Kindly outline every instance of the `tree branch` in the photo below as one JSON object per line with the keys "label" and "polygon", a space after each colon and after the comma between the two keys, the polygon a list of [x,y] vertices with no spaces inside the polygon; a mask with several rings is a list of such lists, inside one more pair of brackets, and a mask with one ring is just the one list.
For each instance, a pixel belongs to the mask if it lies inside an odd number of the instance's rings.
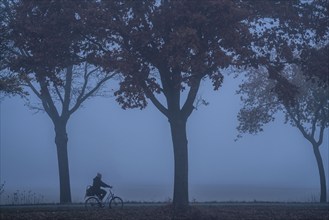
{"label": "tree branch", "polygon": [[54,87],[57,94],[62,104],[63,105],[64,105],[64,101],[62,96],[59,90],[57,85],[55,84],[54,83]]}
{"label": "tree branch", "polygon": [[80,93],[77,99],[77,102],[79,102],[85,94],[85,91],[88,83],[89,77],[90,75],[98,70],[99,70],[100,67],[98,67],[93,70],[89,72],[88,71],[88,65],[86,62],[84,70],[84,82]]}
{"label": "tree branch", "polygon": [[104,48],[101,44],[94,40],[89,37],[85,36],[87,35],[82,34],[81,35],[89,41],[98,46],[98,48],[102,51],[106,53],[110,51],[106,49],[104,49]]}
{"label": "tree branch", "polygon": [[168,111],[168,109],[154,96],[153,92],[150,91],[144,81],[143,85],[143,89],[145,90],[146,97],[150,99],[153,104],[154,104],[157,109],[167,117],[169,116]]}
{"label": "tree branch", "polygon": [[79,96],[79,97],[76,102],[74,106],[73,106],[71,110],[69,110],[69,114],[71,114],[75,112],[81,105],[84,101],[95,93],[100,87],[103,83],[114,77],[117,73],[114,73],[105,77],[96,84],[96,86],[87,93],[85,95]]}
{"label": "tree branch", "polygon": [[195,81],[193,81],[189,91],[188,96],[181,110],[181,111],[186,119],[190,116],[194,109],[194,107],[193,105],[197,94],[199,89],[202,77],[198,76],[194,77],[196,78]]}
{"label": "tree branch", "polygon": [[318,119],[319,113],[323,104],[325,101],[325,99],[322,99],[320,103],[320,104],[316,110],[314,115],[314,119],[312,121],[312,137],[314,137],[316,129],[316,123]]}
{"label": "tree branch", "polygon": [[26,79],[25,81],[27,82],[27,85],[39,99],[42,100],[41,94],[40,94],[30,81],[31,80]]}
{"label": "tree branch", "polygon": [[77,98],[77,103],[80,99],[81,101],[81,99],[85,93],[86,88],[88,83],[88,79],[90,74],[88,74],[88,72],[87,63],[85,64],[84,73],[84,82],[79,95]]}
{"label": "tree branch", "polygon": [[324,120],[321,124],[320,132],[318,142],[317,143],[319,147],[322,143],[323,141],[324,132],[325,128],[325,125]]}
{"label": "tree branch", "polygon": [[66,79],[64,87],[64,99],[62,111],[62,117],[64,114],[67,118],[69,115],[65,115],[69,113],[69,107],[71,99],[71,88],[72,84],[73,70],[73,66],[69,66],[66,71]]}
{"label": "tree branch", "polygon": [[55,122],[59,117],[59,115],[56,106],[55,106],[48,89],[48,87],[43,79],[40,80],[41,92],[41,100],[44,108],[47,113],[51,119]]}
{"label": "tree branch", "polygon": [[300,123],[300,119],[296,119],[291,111],[292,110],[288,107],[286,107],[286,109],[289,115],[292,119],[296,125],[297,127],[301,132],[305,138],[313,144],[314,142],[314,137],[313,140],[309,134],[308,135],[304,128]]}

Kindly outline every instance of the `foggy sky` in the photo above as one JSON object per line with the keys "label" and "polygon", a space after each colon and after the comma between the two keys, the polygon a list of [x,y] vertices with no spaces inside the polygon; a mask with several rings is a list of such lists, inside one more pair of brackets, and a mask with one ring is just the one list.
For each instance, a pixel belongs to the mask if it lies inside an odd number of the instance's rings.
{"label": "foggy sky", "polygon": [[[265,126],[264,132],[255,136],[246,134],[235,143],[237,132],[235,128],[238,124],[236,116],[241,106],[239,98],[235,93],[239,81],[227,76],[220,91],[213,91],[209,82],[204,81],[198,93],[211,104],[207,106],[200,106],[190,117],[187,124],[189,155],[189,184],[190,200],[195,199],[199,201],[212,200],[277,200],[286,201],[318,199],[319,191],[319,178],[316,163],[311,146],[295,127],[283,123],[283,117],[279,115],[276,121]],[[98,171],[103,174],[103,180],[114,187],[114,192],[126,200],[151,201],[164,201],[172,197],[173,189],[173,153],[168,120],[150,103],[145,110],[122,110],[113,98],[96,97],[87,101],[82,109],[78,110],[70,119],[68,125],[68,147],[72,197],[74,203],[83,201],[85,187],[92,183],[92,179]],[[47,200],[59,202],[59,186],[56,151],[53,125],[46,113],[35,113],[24,106],[24,100],[18,97],[12,97],[1,100],[1,114],[0,183],[6,182],[5,186],[6,194],[18,190],[29,190],[44,194]],[[321,150],[327,177],[328,175],[328,129]],[[291,194],[287,193],[286,189],[290,189]],[[31,101],[38,102],[33,97]],[[275,189],[275,192],[267,189]]]}

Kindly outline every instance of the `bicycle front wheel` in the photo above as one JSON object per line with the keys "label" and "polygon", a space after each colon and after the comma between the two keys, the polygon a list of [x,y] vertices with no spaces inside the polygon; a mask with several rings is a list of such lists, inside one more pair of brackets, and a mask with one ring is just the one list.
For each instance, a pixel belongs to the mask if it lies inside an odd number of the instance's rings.
{"label": "bicycle front wheel", "polygon": [[109,203],[109,208],[114,209],[119,209],[123,207],[123,200],[119,197],[116,196],[112,198]]}
{"label": "bicycle front wheel", "polygon": [[95,197],[92,197],[88,198],[85,202],[85,207],[89,210],[95,209],[100,207],[100,205],[99,200]]}

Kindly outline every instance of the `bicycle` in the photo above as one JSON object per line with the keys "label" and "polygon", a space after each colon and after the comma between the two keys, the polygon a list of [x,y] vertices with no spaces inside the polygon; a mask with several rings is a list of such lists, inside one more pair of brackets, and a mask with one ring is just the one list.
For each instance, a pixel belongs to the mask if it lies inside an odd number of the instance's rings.
{"label": "bicycle", "polygon": [[[107,206],[111,209],[121,209],[123,206],[123,200],[119,197],[114,195],[114,194],[111,189],[112,188],[107,188],[107,193],[103,200],[103,201],[96,195],[92,193],[92,195],[90,192],[91,186],[87,186],[87,188],[85,198],[85,207],[88,209],[102,208],[106,206]],[[88,191],[89,189],[89,193]]]}

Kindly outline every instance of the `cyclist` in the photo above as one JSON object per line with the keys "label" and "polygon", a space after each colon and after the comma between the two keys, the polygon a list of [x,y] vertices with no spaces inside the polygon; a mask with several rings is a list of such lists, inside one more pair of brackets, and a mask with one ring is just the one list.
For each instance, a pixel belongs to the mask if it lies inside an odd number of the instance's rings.
{"label": "cyclist", "polygon": [[100,187],[108,188],[112,188],[113,187],[105,183],[101,180],[102,176],[100,173],[97,173],[96,177],[93,180],[93,184],[92,189],[93,187],[94,194],[98,196],[100,200],[103,200],[104,196],[105,198],[106,192],[106,191]]}

